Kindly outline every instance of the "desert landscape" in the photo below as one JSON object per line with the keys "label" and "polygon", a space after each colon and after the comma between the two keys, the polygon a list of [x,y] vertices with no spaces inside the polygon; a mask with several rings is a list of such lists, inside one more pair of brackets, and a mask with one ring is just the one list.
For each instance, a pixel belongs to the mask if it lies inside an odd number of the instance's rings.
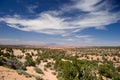
{"label": "desert landscape", "polygon": [[39,47],[34,48],[30,46],[31,47],[27,47],[21,46],[22,47],[12,46],[1,46],[0,49],[0,80],[120,80],[120,47],[62,47]]}
{"label": "desert landscape", "polygon": [[0,0],[0,80],[120,80],[120,0]]}

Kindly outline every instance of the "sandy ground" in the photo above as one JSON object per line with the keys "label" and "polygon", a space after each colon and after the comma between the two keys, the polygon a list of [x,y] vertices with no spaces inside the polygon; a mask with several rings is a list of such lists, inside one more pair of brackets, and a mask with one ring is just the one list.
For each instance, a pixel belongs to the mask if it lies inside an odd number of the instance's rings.
{"label": "sandy ground", "polygon": [[35,78],[31,77],[33,78],[27,78],[23,75],[19,75],[16,71],[5,67],[0,66],[0,80],[35,80]]}
{"label": "sandy ground", "polygon": [[[14,56],[15,54],[16,56],[19,55],[26,55],[23,53],[22,52],[20,49],[13,49]],[[29,50],[25,50],[25,53],[29,53],[32,54],[30,53],[37,54],[37,51],[32,49],[27,49]]]}
{"label": "sandy ground", "polygon": [[[45,71],[44,69],[45,67],[43,66],[47,64],[47,62],[45,62],[41,61],[41,62],[38,66],[43,72],[45,74],[40,74],[36,73],[36,70],[35,72],[34,67],[27,67],[27,72],[31,74],[39,76],[45,80],[58,80],[56,76],[57,75],[55,75],[51,72],[55,72],[55,71],[48,68],[47,67]],[[55,62],[52,60],[48,60],[48,62]]]}
{"label": "sandy ground", "polygon": [[[39,68],[42,68],[40,69],[44,72],[43,79],[46,80],[58,80],[55,74],[54,76],[53,74],[51,73],[55,71],[48,68],[46,69],[48,70],[44,70],[44,66],[46,63],[45,62],[41,62],[41,65],[40,63]],[[50,61],[50,60],[49,59],[49,61]]]}
{"label": "sandy ground", "polygon": [[[11,69],[0,66],[0,80],[35,80],[35,78],[27,78],[23,75],[18,75],[16,71]],[[58,75],[53,75],[55,74],[51,73],[56,71],[49,69],[51,68],[46,68],[46,71],[44,65],[48,64],[47,63],[47,62],[43,62],[43,60],[38,66],[43,72],[45,74],[40,74],[36,73],[36,70],[35,72],[34,67],[27,67],[27,72],[31,74],[39,76],[45,80],[58,80],[56,76]],[[26,60],[24,59],[25,57],[25,53],[26,53],[30,53],[31,55],[31,53],[36,54],[37,54],[37,50],[33,50],[32,48],[31,50],[29,49],[24,51],[26,52],[24,53],[23,54],[21,50],[17,49],[13,49],[14,53],[15,56],[24,55],[24,56],[22,59],[19,60],[23,62]],[[100,55],[95,56],[97,55],[87,55],[87,57],[84,56],[77,59],[83,60],[84,59],[91,60],[95,60],[100,59],[98,60],[102,61],[102,56]],[[114,57],[119,61],[120,61],[119,57],[115,56],[108,56],[106,57],[108,60],[112,60],[114,63],[115,61],[114,62],[113,58]],[[73,51],[67,51],[68,52],[65,54],[70,54],[74,56],[75,56],[76,53]],[[53,47],[51,48],[50,46],[50,49],[61,49],[60,47]],[[49,62],[53,62],[54,64],[54,60],[48,60],[48,62]],[[33,56],[33,60],[34,60],[38,57],[35,56]],[[70,61],[68,60],[62,59],[62,61]],[[42,51],[40,51],[38,52],[42,53]],[[117,64],[115,64],[119,66],[119,64],[119,63]],[[5,49],[4,52],[6,52]],[[62,48],[62,50],[63,49],[65,48]],[[106,80],[105,78],[104,80]]]}
{"label": "sandy ground", "polygon": [[24,53],[22,53],[22,51],[18,49],[13,49],[13,52],[15,56],[22,55],[24,55]]}
{"label": "sandy ground", "polygon": [[38,74],[34,69],[34,67],[30,66],[32,67],[27,67],[27,71],[26,72],[31,74],[34,75],[41,77],[45,74]]}

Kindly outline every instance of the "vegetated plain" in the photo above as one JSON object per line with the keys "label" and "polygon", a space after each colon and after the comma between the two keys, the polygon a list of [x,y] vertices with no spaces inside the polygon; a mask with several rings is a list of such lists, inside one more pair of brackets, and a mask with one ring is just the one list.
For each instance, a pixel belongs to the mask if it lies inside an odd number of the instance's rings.
{"label": "vegetated plain", "polygon": [[0,80],[120,80],[120,47],[46,47],[22,46],[0,46]]}

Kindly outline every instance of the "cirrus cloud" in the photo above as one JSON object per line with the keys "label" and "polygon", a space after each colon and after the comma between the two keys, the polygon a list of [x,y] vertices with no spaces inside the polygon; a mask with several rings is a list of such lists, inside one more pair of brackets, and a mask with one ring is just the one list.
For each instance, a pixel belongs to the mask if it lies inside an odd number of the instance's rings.
{"label": "cirrus cloud", "polygon": [[[21,30],[26,31],[31,31],[41,33],[57,35],[64,35],[68,34],[75,33],[82,30],[87,28],[94,27],[97,29],[101,29],[105,27],[104,26],[115,23],[120,20],[119,16],[120,12],[111,12],[110,9],[111,9],[110,5],[113,6],[108,1],[104,0],[81,0],[75,1],[73,0],[73,3],[75,4],[63,6],[62,7],[60,10],[52,11],[41,12],[37,18],[31,19],[27,19],[23,18],[19,15],[16,16],[18,17],[13,16],[9,17],[4,17],[0,18],[0,22],[1,21],[5,22],[8,26]],[[76,14],[78,16],[63,16],[66,14],[72,12],[76,11],[75,10],[81,11]],[[85,14],[82,14],[83,13]]]}

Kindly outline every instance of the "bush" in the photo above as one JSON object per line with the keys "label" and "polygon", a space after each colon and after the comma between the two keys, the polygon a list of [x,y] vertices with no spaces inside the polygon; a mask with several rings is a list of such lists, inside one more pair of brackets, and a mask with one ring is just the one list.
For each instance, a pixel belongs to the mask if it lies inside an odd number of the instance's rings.
{"label": "bush", "polygon": [[120,72],[120,66],[115,69],[119,72]]}
{"label": "bush", "polygon": [[22,73],[27,77],[32,77],[31,74],[30,74],[26,72]]}
{"label": "bush", "polygon": [[32,75],[28,73],[23,70],[17,70],[17,72],[19,75],[23,75],[22,74],[26,76],[27,77],[32,77]]}
{"label": "bush", "polygon": [[38,76],[34,75],[32,76],[35,77],[36,80],[42,80],[44,79]]}
{"label": "bush", "polygon": [[35,63],[39,65],[41,62],[41,58],[39,57],[37,57],[35,61]]}
{"label": "bush", "polygon": [[114,73],[113,74],[114,70],[114,69],[113,65],[105,64],[101,65],[100,64],[98,71],[99,69],[99,73],[104,76],[110,78],[112,78]]}
{"label": "bush", "polygon": [[7,66],[13,69],[21,69],[26,70],[26,67],[23,63],[16,59],[14,59],[10,58],[12,59],[7,59],[6,63],[4,64]]}
{"label": "bush", "polygon": [[35,77],[36,80],[44,80],[38,76],[34,75],[32,75],[28,73],[23,70],[17,70],[17,73],[20,75],[25,75],[27,77]]}
{"label": "bush", "polygon": [[42,74],[44,74],[42,70],[36,66],[34,69],[37,73]]}
{"label": "bush", "polygon": [[5,65],[6,59],[2,56],[0,56],[0,65]]}
{"label": "bush", "polygon": [[4,53],[0,52],[0,56],[1,56],[5,57],[10,58],[11,55],[8,53]]}
{"label": "bush", "polygon": [[23,63],[18,60],[15,56],[8,53],[0,53],[0,65],[6,66],[13,69],[21,69],[26,70],[26,68]]}
{"label": "bush", "polygon": [[43,62],[48,62],[47,59],[43,59]]}
{"label": "bush", "polygon": [[24,71],[22,70],[17,70],[17,73],[20,75],[22,75]]}
{"label": "bush", "polygon": [[115,76],[113,80],[120,80],[120,74],[119,76]]}
{"label": "bush", "polygon": [[51,63],[52,62],[49,62],[44,66],[48,68],[52,66]]}
{"label": "bush", "polygon": [[29,54],[27,54],[25,60],[26,58],[25,65],[28,66],[35,66],[35,61],[33,61],[32,56]]}
{"label": "bush", "polygon": [[44,80],[42,78],[38,77],[36,77],[36,80]]}
{"label": "bush", "polygon": [[56,75],[56,72],[52,72],[53,75]]}

